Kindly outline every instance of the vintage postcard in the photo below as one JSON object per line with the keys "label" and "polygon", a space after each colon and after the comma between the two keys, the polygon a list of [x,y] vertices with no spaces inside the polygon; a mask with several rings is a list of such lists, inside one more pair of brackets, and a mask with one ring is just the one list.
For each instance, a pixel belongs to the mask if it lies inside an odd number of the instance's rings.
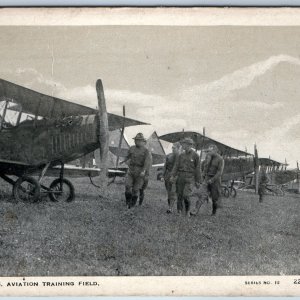
{"label": "vintage postcard", "polygon": [[90,296],[94,295],[287,296],[300,296],[300,174],[298,166],[300,142],[300,9],[212,8],[52,8],[10,9],[0,9],[0,241],[1,248],[0,271],[0,295],[63,295]]}

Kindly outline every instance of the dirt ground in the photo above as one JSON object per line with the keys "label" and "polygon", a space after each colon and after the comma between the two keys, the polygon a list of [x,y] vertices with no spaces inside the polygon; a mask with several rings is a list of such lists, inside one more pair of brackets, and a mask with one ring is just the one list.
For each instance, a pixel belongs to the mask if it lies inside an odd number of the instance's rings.
{"label": "dirt ground", "polygon": [[73,179],[76,191],[76,200],[70,203],[53,203],[46,197],[38,203],[14,203],[11,198],[11,187],[1,182],[0,205],[1,224],[0,231],[1,258],[0,263],[1,276],[15,276],[124,275],[291,275],[300,273],[300,255],[299,251],[300,229],[300,197],[296,195],[288,195],[283,197],[267,196],[262,204],[258,203],[257,196],[249,192],[238,192],[237,198],[222,199],[222,206],[216,217],[211,217],[211,202],[202,207],[199,216],[189,218],[166,214],[167,204],[163,183],[152,180],[147,191],[144,205],[130,210],[126,209],[123,195],[124,185],[121,180],[109,187],[105,198],[99,197],[99,191],[89,183],[89,179]]}

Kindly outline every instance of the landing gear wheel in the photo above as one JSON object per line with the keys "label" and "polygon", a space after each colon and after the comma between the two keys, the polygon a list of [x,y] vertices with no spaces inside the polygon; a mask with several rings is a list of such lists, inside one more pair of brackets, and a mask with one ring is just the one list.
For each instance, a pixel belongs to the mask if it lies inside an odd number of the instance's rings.
{"label": "landing gear wheel", "polygon": [[73,184],[68,180],[66,179],[62,179],[56,178],[50,185],[50,190],[53,191],[49,193],[49,197],[51,201],[56,202],[63,202],[61,201],[69,202],[73,201],[75,197],[75,192]]}
{"label": "landing gear wheel", "polygon": [[39,183],[35,178],[26,176],[23,176],[18,179],[15,183],[13,187],[13,194],[14,198],[18,201],[21,201],[33,203],[38,201],[40,196],[40,190],[41,188]]}
{"label": "landing gear wheel", "polygon": [[229,187],[223,186],[222,187],[221,193],[223,197],[228,198],[229,198],[230,192],[228,188]]}

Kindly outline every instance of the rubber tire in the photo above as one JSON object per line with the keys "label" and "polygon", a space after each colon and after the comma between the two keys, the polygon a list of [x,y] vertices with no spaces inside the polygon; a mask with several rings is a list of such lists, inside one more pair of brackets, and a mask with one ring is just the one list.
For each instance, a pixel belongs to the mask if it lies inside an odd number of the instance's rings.
{"label": "rubber tire", "polygon": [[[65,184],[69,187],[70,191],[70,193],[68,197],[65,201],[66,202],[72,202],[75,198],[75,190],[73,185],[69,180],[64,178],[65,179],[62,179],[63,184]],[[54,189],[55,186],[60,183],[60,178],[56,178],[50,185],[50,190]],[[54,195],[50,192],[49,195],[50,200],[54,202],[58,202],[59,200],[56,199]]]}
{"label": "rubber tire", "polygon": [[221,195],[226,198],[229,198],[230,192],[228,188],[229,187],[223,186],[221,187],[222,191],[221,189]]}
{"label": "rubber tire", "polygon": [[35,190],[34,193],[33,198],[30,202],[30,203],[34,203],[38,201],[40,197],[41,188],[40,184],[35,178],[27,176],[22,176],[17,180],[13,186],[13,195],[16,201],[23,201],[20,197],[19,199],[18,190],[18,189],[22,182],[26,181],[35,186]]}

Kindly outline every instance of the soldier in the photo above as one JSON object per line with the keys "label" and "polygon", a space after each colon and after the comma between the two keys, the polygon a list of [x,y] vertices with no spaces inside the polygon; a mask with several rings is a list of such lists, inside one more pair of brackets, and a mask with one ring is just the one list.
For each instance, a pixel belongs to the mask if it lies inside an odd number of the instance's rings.
{"label": "soldier", "polygon": [[195,185],[198,187],[200,186],[200,158],[198,154],[192,149],[193,144],[193,140],[190,138],[186,138],[181,142],[184,152],[180,154],[172,172],[171,181],[174,182],[176,177],[177,203],[177,209],[179,214],[181,214],[183,207],[183,202],[185,205],[186,216],[190,217],[190,209],[191,203],[190,199],[192,195]]}
{"label": "soldier", "polygon": [[172,147],[172,153],[171,153],[166,156],[166,160],[164,165],[163,180],[164,178],[165,187],[167,192],[168,202],[168,208],[167,213],[172,213],[174,204],[177,198],[176,193],[176,185],[175,183],[171,181],[171,174],[179,155],[180,149],[181,147],[179,143],[174,143]]}
{"label": "soldier", "polygon": [[269,180],[267,176],[266,170],[266,166],[262,165],[261,168],[260,176],[259,181],[258,193],[259,197],[259,202],[262,203],[263,201],[263,197],[265,193],[267,182],[268,184]]}
{"label": "soldier", "polygon": [[214,216],[216,213],[218,206],[218,202],[221,192],[221,178],[223,171],[224,165],[224,161],[222,157],[217,153],[218,149],[216,145],[212,144],[208,146],[208,154],[210,157],[210,161],[209,161],[207,166],[203,172],[204,180],[206,181],[208,190],[211,196],[213,204],[212,205],[212,215]]}
{"label": "soldier", "polygon": [[129,169],[127,174],[125,183],[126,187],[125,190],[126,204],[129,209],[134,206],[135,206],[138,199],[139,193],[142,188],[144,184],[145,176],[149,170],[151,162],[151,155],[149,151],[145,146],[146,141],[142,133],[138,133],[134,139],[135,143],[135,146],[131,146],[128,152],[128,154],[124,161],[120,162],[122,164],[130,160],[129,165]]}

